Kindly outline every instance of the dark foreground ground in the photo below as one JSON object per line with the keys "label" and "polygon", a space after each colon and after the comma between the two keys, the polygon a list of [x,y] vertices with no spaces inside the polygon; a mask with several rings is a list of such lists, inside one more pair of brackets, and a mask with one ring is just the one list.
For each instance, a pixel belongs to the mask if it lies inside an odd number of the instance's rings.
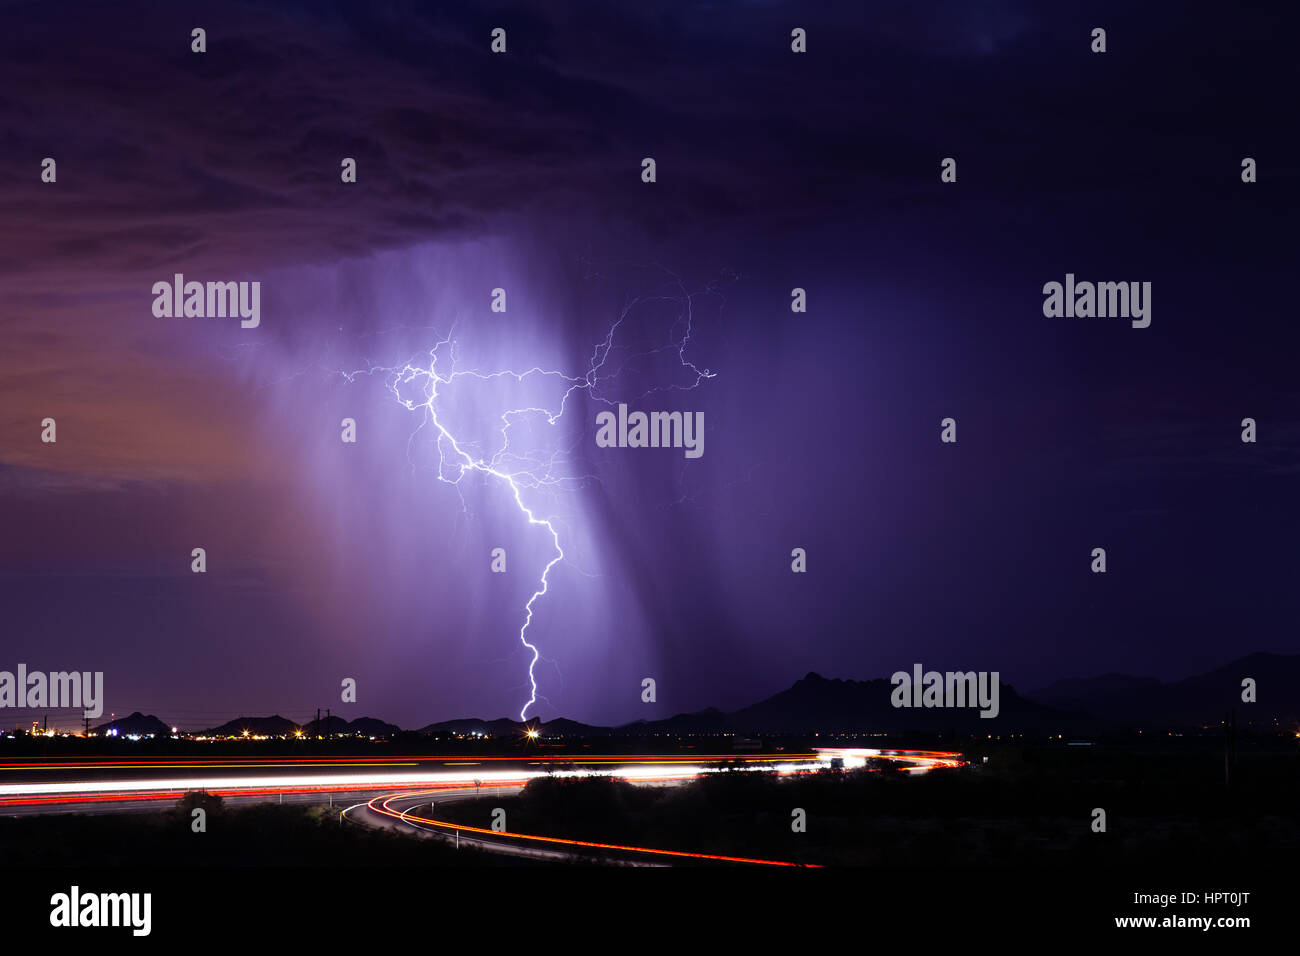
{"label": "dark foreground ground", "polygon": [[[776,927],[799,927],[826,940],[878,938],[885,929],[932,942],[978,932],[995,939],[1060,939],[1097,934],[1159,937],[1178,947],[1193,936],[1241,946],[1250,934],[1289,931],[1300,856],[1300,744],[1288,735],[1240,740],[1226,782],[1222,740],[1208,737],[1100,742],[1088,748],[1056,743],[966,742],[969,767],[914,775],[898,772],[820,772],[783,777],[757,772],[723,771],[682,787],[637,787],[602,779],[540,778],[519,795],[440,804],[436,816],[485,828],[500,807],[512,832],[829,865],[819,870],[712,865],[669,870],[533,863],[428,839],[339,823],[336,809],[296,805],[209,806],[207,833],[192,833],[190,806],[134,813],[0,818],[0,916],[10,938],[78,933],[91,943],[126,930],[48,928],[52,894],[71,890],[152,893],[154,941],[188,945],[197,941],[374,942],[402,922],[440,940],[454,928],[479,944],[518,931],[539,938],[619,938],[690,915],[700,939],[769,941]],[[1251,927],[1132,929],[1115,921],[1131,917],[1249,919]],[[806,833],[791,830],[795,808],[806,812]],[[1093,830],[1095,808],[1106,810],[1106,832]],[[1177,903],[1142,902],[1163,894]]]}
{"label": "dark foreground ground", "polygon": [[[998,744],[967,748],[967,767],[916,774],[899,771],[815,771],[780,777],[772,773],[734,770],[709,774],[685,786],[647,788],[605,778],[549,777],[535,780],[519,795],[444,803],[435,814],[441,820],[490,828],[494,810],[504,809],[507,831],[588,841],[807,863],[888,868],[977,867],[1065,867],[1104,870],[1127,867],[1266,867],[1292,865],[1300,858],[1300,742],[1281,736],[1241,741],[1226,780],[1222,743],[1209,736],[1087,746]],[[262,805],[232,806],[211,804],[206,833],[191,832],[189,808],[141,813],[0,818],[0,871],[57,866],[449,866],[520,865],[518,860],[355,825],[340,825],[337,813],[321,807]],[[1105,811],[1105,832],[1099,832],[1096,810]],[[807,820],[801,833],[792,826],[797,815]]]}
{"label": "dark foreground ground", "polygon": [[509,861],[464,847],[459,851],[436,840],[422,840],[400,833],[340,823],[337,811],[322,807],[266,804],[220,809],[208,803],[207,832],[192,833],[189,809],[180,806],[159,812],[86,815],[70,814],[35,817],[0,817],[0,868],[10,873],[35,867],[94,868],[133,867],[184,867],[197,869],[217,867],[352,867],[498,865]]}
{"label": "dark foreground ground", "polygon": [[[1004,749],[967,767],[915,775],[899,771],[820,771],[783,777],[755,771],[709,774],[688,787],[642,788],[610,779],[554,778],[534,780],[518,797],[465,801],[438,808],[438,818],[488,828],[494,808],[505,810],[508,830],[580,840],[824,864],[881,867],[1048,867],[1091,868],[1294,865],[1300,858],[1300,755],[1294,747],[1259,747],[1237,757],[1230,784],[1225,784],[1222,753],[1178,747]],[[1105,832],[1094,830],[1095,809],[1105,810]],[[806,831],[794,831],[795,810],[804,810]]]}

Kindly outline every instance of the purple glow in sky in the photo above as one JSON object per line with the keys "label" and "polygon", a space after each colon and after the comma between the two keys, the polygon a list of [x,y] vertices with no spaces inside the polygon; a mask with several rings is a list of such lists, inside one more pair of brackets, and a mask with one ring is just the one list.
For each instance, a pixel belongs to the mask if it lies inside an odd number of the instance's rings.
{"label": "purple glow in sky", "polygon": [[[1266,18],[1103,4],[1116,42],[1102,63],[1087,50],[1090,20],[1037,3],[649,3],[631,7],[564,0],[543,8],[331,4],[7,5],[0,16],[6,148],[0,152],[0,591],[8,669],[104,671],[108,712],[144,711],[190,729],[272,711],[302,722],[324,708],[416,726],[453,717],[518,715],[542,716],[608,724],[753,703],[807,674],[878,679],[922,661],[941,670],[995,671],[1024,691],[1060,678],[1118,671],[1175,680],[1251,651],[1296,651],[1300,413],[1290,295],[1296,191],[1287,129],[1257,90],[1290,88],[1290,55],[1239,57],[1282,41]],[[1151,281],[1156,305],[1151,327],[1042,315],[1042,284],[1066,275]],[[704,414],[706,452],[597,446],[596,414],[617,405]],[[153,315],[151,287],[179,272],[196,281],[260,282],[261,322]],[[487,39],[498,18],[510,21],[510,54],[493,57]],[[1238,425],[1248,413],[1260,421],[1260,443],[1242,447]],[[190,53],[190,29],[207,19],[209,51]],[[1089,575],[1088,554],[1106,545],[1112,571]],[[794,18],[810,37],[807,56],[789,52]],[[1258,183],[1240,182],[1241,157],[1261,157]],[[959,443],[939,443],[939,422],[959,420]],[[959,181],[939,180],[942,158],[959,159]],[[57,184],[39,179],[44,157],[58,158]],[[808,573],[791,573],[791,549],[807,550]],[[207,549],[207,573],[190,572],[192,548]],[[357,703],[339,702],[342,679],[357,680]],[[57,444],[39,440],[46,417],[58,420]],[[357,182],[340,181],[342,158],[357,160]],[[643,678],[657,680],[657,703],[640,700]],[[657,159],[657,182],[641,181],[644,157]],[[356,444],[340,441],[344,418],[357,421]],[[807,312],[790,310],[794,288],[807,290]]]}
{"label": "purple glow in sky", "polygon": [[[527,639],[540,599],[548,595],[550,571],[566,557],[560,531],[568,537],[576,519],[559,510],[553,498],[565,489],[600,480],[593,474],[574,474],[568,466],[574,450],[583,440],[583,430],[571,428],[579,395],[626,411],[625,401],[640,402],[657,393],[692,390],[714,373],[698,367],[687,357],[693,337],[693,296],[676,280],[677,289],[631,300],[593,348],[585,370],[578,376],[550,367],[461,366],[454,328],[423,354],[400,365],[372,366],[341,374],[351,383],[359,376],[382,376],[397,402],[409,411],[418,411],[421,419],[411,442],[419,442],[426,428],[436,454],[436,479],[459,490],[466,476],[483,476],[499,483],[526,523],[549,534],[554,551],[541,567],[536,588],[524,604],[519,639],[528,655],[529,696],[519,711],[523,720],[539,698],[535,670],[541,651]],[[662,383],[614,401],[604,396],[618,383],[623,368],[656,364],[663,355],[675,355],[679,364]],[[629,349],[624,340],[635,337],[645,305],[674,302],[679,311],[667,330],[651,334],[646,345]],[[505,287],[493,289],[493,312],[508,312]],[[493,573],[507,572],[506,552],[493,548]],[[487,391],[482,401],[460,399],[461,394]],[[674,372],[685,370],[690,380],[685,384],[676,383]]]}

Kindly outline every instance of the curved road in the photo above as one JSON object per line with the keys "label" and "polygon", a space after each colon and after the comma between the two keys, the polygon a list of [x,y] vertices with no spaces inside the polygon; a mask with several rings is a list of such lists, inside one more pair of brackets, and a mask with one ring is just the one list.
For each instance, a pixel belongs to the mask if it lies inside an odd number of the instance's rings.
{"label": "curved road", "polygon": [[960,754],[951,752],[821,748],[812,756],[797,759],[784,755],[720,755],[680,757],[581,756],[582,769],[539,769],[548,763],[574,767],[574,757],[504,758],[214,758],[0,762],[0,814],[109,813],[156,810],[174,803],[187,792],[201,790],[217,794],[231,805],[271,801],[339,805],[342,821],[418,833],[505,854],[552,861],[598,858],[623,865],[656,866],[702,861],[778,866],[800,865],[787,862],[568,840],[543,834],[521,834],[455,824],[434,817],[430,805],[491,795],[514,796],[532,779],[542,776],[613,776],[643,785],[676,786],[717,770],[700,764],[721,761],[745,763],[747,769],[790,773],[832,766],[832,759],[846,767],[862,766],[867,758],[884,758],[913,773],[961,765]]}

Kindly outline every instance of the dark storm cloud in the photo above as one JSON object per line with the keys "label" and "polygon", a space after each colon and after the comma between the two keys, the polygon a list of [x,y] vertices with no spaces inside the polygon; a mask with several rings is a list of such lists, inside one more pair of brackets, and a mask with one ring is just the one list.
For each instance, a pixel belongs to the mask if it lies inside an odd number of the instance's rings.
{"label": "dark storm cloud", "polygon": [[[2,175],[14,185],[0,200],[0,210],[11,225],[0,261],[12,279],[55,287],[69,268],[105,278],[203,257],[228,267],[327,259],[477,231],[551,201],[595,206],[627,193],[643,155],[656,154],[671,182],[650,205],[619,202],[611,212],[665,226],[691,214],[744,215],[760,202],[791,201],[817,186],[794,177],[774,194],[764,179],[796,140],[831,157],[843,132],[826,118],[845,118],[857,97],[852,83],[831,83],[814,97],[790,95],[782,69],[786,18],[769,9],[737,33],[732,11],[670,7],[630,13],[592,5],[548,5],[543,12],[501,11],[513,44],[509,56],[493,58],[486,48],[492,15],[450,12],[425,5],[260,7],[225,4],[159,12],[155,5],[121,4],[108,8],[12,6],[3,13],[6,102]],[[43,188],[34,174],[47,154],[59,161],[58,189]],[[735,60],[738,69],[704,84],[700,72],[721,56]],[[341,157],[356,157],[361,181],[353,188],[338,182]],[[189,30],[200,23],[208,32],[209,53],[189,53]]]}
{"label": "dark storm cloud", "polygon": [[[176,10],[131,3],[102,7],[11,5],[3,11],[4,142],[0,173],[11,185],[0,198],[7,229],[0,266],[17,287],[56,287],[69,267],[104,280],[201,258],[224,268],[317,261],[500,228],[505,220],[538,210],[628,220],[662,235],[745,219],[805,223],[856,209],[863,216],[934,200],[929,174],[942,155],[962,154],[985,183],[979,193],[1011,201],[1027,181],[1086,191],[1127,165],[1131,175],[1185,178],[1196,172],[1154,159],[1161,152],[1201,167],[1193,149],[1222,137],[1173,104],[1214,105],[1232,130],[1264,137],[1252,85],[1277,79],[1274,63],[1251,64],[1261,75],[1245,78],[1221,45],[1197,36],[1207,25],[1190,13],[1159,6],[1144,16],[1116,5],[1094,11],[1113,26],[1115,52],[1091,81],[1105,92],[1101,111],[1072,77],[1086,60],[1087,19],[1026,4],[601,4],[568,2],[529,8],[391,4],[199,5]],[[1188,52],[1160,74],[1126,51],[1163,30]],[[655,155],[663,173],[655,191],[630,189],[645,155]],[[792,59],[787,43],[792,25],[807,28],[815,55]],[[37,182],[38,162],[50,154],[61,164],[57,190]],[[495,24],[509,28],[509,55],[488,53],[488,33]],[[358,159],[361,182],[346,187],[338,181],[342,156]],[[209,53],[189,53],[189,30],[197,24],[208,30]],[[1269,23],[1246,12],[1236,26],[1257,40]],[[1073,70],[1052,69],[1060,56],[1069,56]],[[1161,151],[1135,149],[1159,140]]]}

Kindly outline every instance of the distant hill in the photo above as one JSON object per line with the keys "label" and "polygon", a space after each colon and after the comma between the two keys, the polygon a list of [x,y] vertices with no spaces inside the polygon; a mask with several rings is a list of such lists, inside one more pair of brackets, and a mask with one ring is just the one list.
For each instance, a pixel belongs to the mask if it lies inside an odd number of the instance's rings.
{"label": "distant hill", "polygon": [[[570,737],[653,734],[767,734],[947,732],[1004,734],[1013,733],[1090,733],[1122,728],[1185,729],[1219,725],[1227,710],[1235,710],[1238,725],[1264,728],[1293,725],[1300,720],[1300,655],[1254,653],[1204,674],[1172,682],[1118,673],[1060,680],[1032,694],[1021,694],[1009,683],[1000,684],[998,717],[981,719],[978,708],[895,708],[890,698],[895,687],[886,679],[861,681],[824,678],[814,671],[769,698],[729,713],[712,708],[651,721],[642,720],[611,728],[560,718],[545,722],[472,718],[441,721],[420,728],[419,733],[481,734],[494,737],[522,737],[531,726],[546,735]],[[270,717],[240,717],[211,730],[212,734],[270,736],[290,734],[299,726],[278,715]],[[397,726],[368,716],[349,721],[333,715],[320,726],[330,733],[387,736],[401,732]],[[98,729],[118,726],[120,734],[170,733],[170,728],[156,718],[135,713]],[[1257,704],[1241,702],[1241,681],[1248,676],[1257,681]],[[301,729],[314,734],[314,720]]]}
{"label": "distant hill", "polygon": [[303,724],[302,729],[304,733],[310,736],[315,736],[319,734],[349,734],[349,723],[346,719],[336,716],[329,717],[321,717],[318,721],[314,719]]}
{"label": "distant hill", "polygon": [[111,730],[116,730],[119,736],[136,735],[146,736],[152,734],[158,736],[170,736],[172,732],[171,727],[153,715],[144,715],[137,711],[126,717],[117,719],[94,728],[95,733],[102,735]]}
{"label": "distant hill", "polygon": [[214,736],[242,736],[246,730],[250,736],[279,736],[291,734],[295,731],[301,729],[299,725],[278,715],[267,717],[238,717],[206,732]]}
{"label": "distant hill", "polygon": [[1028,694],[1031,698],[1052,706],[1068,709],[1086,709],[1095,705],[1097,701],[1111,697],[1144,692],[1160,686],[1161,682],[1155,678],[1134,676],[1116,673],[1112,673],[1092,678],[1074,678],[1057,681],[1045,688]]}
{"label": "distant hill", "polygon": [[524,723],[507,718],[499,718],[491,721],[478,718],[471,718],[443,721],[427,725],[420,729],[419,733],[435,733],[440,732],[462,734],[478,733],[493,736],[502,736],[515,733],[522,734],[526,725]]}
{"label": "distant hill", "polygon": [[812,671],[789,688],[755,704],[727,714],[713,709],[620,728],[624,733],[634,727],[648,733],[730,733],[749,734],[780,733],[857,732],[896,733],[910,730],[934,732],[953,731],[998,733],[1045,730],[1083,722],[1077,717],[1022,698],[1008,683],[999,685],[999,712],[996,718],[980,718],[978,708],[895,708],[890,699],[895,686],[887,679],[864,681],[830,679]]}
{"label": "distant hill", "polygon": [[656,721],[638,721],[616,728],[619,734],[637,733],[654,734],[722,734],[735,732],[736,727],[729,715],[715,708],[709,708],[696,712],[684,713]]}
{"label": "distant hill", "polygon": [[828,679],[813,672],[785,691],[728,716],[733,727],[751,732],[813,732],[829,730],[864,732],[898,732],[908,730],[940,732],[951,729],[973,732],[1005,733],[1011,731],[1038,731],[1071,721],[1071,717],[1055,709],[1024,699],[1006,682],[1000,684],[997,718],[980,718],[978,708],[895,708],[890,700],[895,686],[887,679],[864,681]]}
{"label": "distant hill", "polygon": [[[1194,727],[1219,725],[1228,710],[1235,710],[1238,725],[1265,727],[1300,720],[1300,655],[1254,653],[1204,674],[1173,682],[1114,674],[1094,678],[1058,681],[1033,695],[1044,704],[1086,712],[1109,723],[1129,726]],[[1243,678],[1256,680],[1256,703],[1246,703],[1241,700]]]}
{"label": "distant hill", "polygon": [[371,736],[388,736],[400,732],[401,728],[396,725],[371,717],[358,717],[348,723],[348,732]]}
{"label": "distant hill", "polygon": [[548,722],[520,721],[508,718],[489,720],[471,718],[443,721],[427,725],[418,731],[422,733],[483,734],[489,736],[523,736],[529,728],[537,728],[543,735],[566,736],[599,736],[609,733],[612,728],[590,725],[564,718],[556,718]]}
{"label": "distant hill", "polygon": [[[998,717],[981,719],[976,708],[894,708],[890,698],[895,687],[886,679],[863,681],[828,679],[811,672],[789,688],[753,705],[726,714],[713,709],[619,727],[619,733],[774,733],[948,731],[1003,734],[1025,732],[1088,733],[1131,727],[1187,729],[1219,725],[1228,709],[1235,710],[1238,726],[1294,726],[1300,719],[1300,655],[1254,653],[1209,672],[1174,682],[1112,673],[1095,678],[1062,680],[1035,694],[1021,694],[1005,681],[1000,685]],[[1242,680],[1248,676],[1257,680],[1257,704],[1241,701]]]}
{"label": "distant hill", "polygon": [[[890,698],[893,686],[888,680],[860,681],[828,679],[811,672],[793,686],[749,707],[728,714],[713,708],[652,721],[642,720],[612,728],[596,727],[561,718],[541,725],[542,732],[575,736],[665,734],[681,735],[846,732],[896,733],[911,730],[937,732],[950,731],[1004,733],[1023,731],[1072,730],[1088,725],[1087,717],[1065,713],[1021,697],[1009,684],[1000,685],[998,718],[980,718],[977,708],[893,708]],[[428,725],[421,732],[479,733],[492,736],[523,735],[528,724],[504,718],[491,721],[476,719],[446,721]]]}
{"label": "distant hill", "polygon": [[543,735],[556,736],[596,736],[609,733],[611,728],[585,724],[565,718],[557,718],[540,724],[540,729]]}
{"label": "distant hill", "polygon": [[388,736],[400,732],[400,728],[396,725],[371,717],[358,717],[351,721],[332,714],[329,718],[323,717],[318,721],[313,719],[302,725],[303,732],[308,736],[315,736],[319,734],[346,735],[354,734],[373,737]]}

